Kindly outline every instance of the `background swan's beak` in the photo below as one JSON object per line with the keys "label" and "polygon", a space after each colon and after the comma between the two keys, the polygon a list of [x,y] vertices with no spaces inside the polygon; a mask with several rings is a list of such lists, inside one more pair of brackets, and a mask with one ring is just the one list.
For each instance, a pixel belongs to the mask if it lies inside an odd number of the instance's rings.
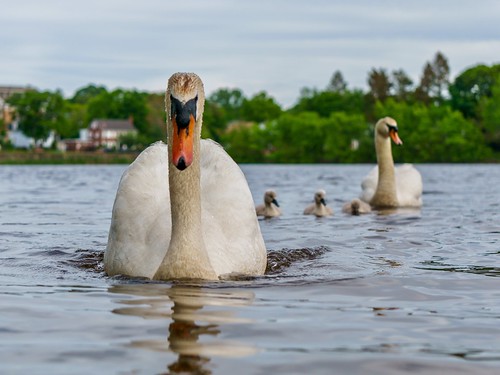
{"label": "background swan's beak", "polygon": [[402,145],[403,143],[401,139],[399,138],[397,130],[393,128],[392,127],[389,131],[389,135],[396,145]]}
{"label": "background swan's beak", "polygon": [[183,170],[190,166],[193,160],[193,139],[195,120],[194,116],[190,115],[189,119],[189,123],[187,127],[180,127],[177,122],[175,118],[172,119],[173,125],[172,158],[172,162],[179,170]]}
{"label": "background swan's beak", "polygon": [[275,199],[273,199],[272,203],[276,205],[278,208],[279,206],[278,201]]}
{"label": "background swan's beak", "polygon": [[327,204],[325,200],[325,199],[322,198],[320,201],[320,203],[324,205],[325,207]]}

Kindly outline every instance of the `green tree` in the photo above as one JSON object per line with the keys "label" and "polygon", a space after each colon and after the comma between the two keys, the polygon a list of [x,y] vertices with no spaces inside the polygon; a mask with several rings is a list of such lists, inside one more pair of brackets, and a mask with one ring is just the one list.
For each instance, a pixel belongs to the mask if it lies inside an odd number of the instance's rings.
{"label": "green tree", "polygon": [[8,99],[8,103],[15,107],[19,123],[19,128],[25,135],[34,139],[36,144],[39,145],[48,138],[51,131],[63,132],[68,127],[66,112],[66,103],[60,91],[52,92],[47,91],[41,92],[34,90],[29,90],[22,94],[16,94]]}
{"label": "green tree", "polygon": [[63,127],[59,126],[56,130],[61,138],[77,138],[79,135],[79,130],[88,126],[86,122],[86,108],[85,104],[73,103],[67,100],[65,106],[66,107],[65,112],[66,121],[63,123]]}
{"label": "green tree", "polygon": [[373,137],[371,129],[367,124],[363,114],[349,114],[342,112],[333,112],[324,124],[324,133],[323,160],[328,162],[341,163],[363,162],[374,161],[373,152]]}
{"label": "green tree", "polygon": [[104,86],[98,86],[94,84],[90,84],[86,86],[77,90],[73,96],[69,101],[76,104],[88,104],[89,100],[97,96],[102,93],[107,91]]}
{"label": "green tree", "polygon": [[120,89],[110,92],[104,91],[89,100],[87,106],[87,124],[96,119],[132,119],[135,127],[139,132],[148,138],[152,142],[158,139],[159,134],[157,129],[151,127],[147,120],[148,112],[148,104],[147,102],[148,94],[139,92],[135,90],[127,91]]}
{"label": "green tree", "polygon": [[449,83],[449,75],[450,71],[448,62],[446,58],[442,53],[438,51],[432,63],[432,67],[434,80],[431,88],[432,92],[432,96],[437,99],[439,103],[443,103],[445,91],[448,89]]}
{"label": "green tree", "polygon": [[342,94],[343,93],[347,90],[347,83],[344,79],[342,73],[338,70],[333,73],[333,74],[328,85],[327,86],[326,91],[338,93]]}
{"label": "green tree", "polygon": [[264,91],[258,93],[249,99],[244,99],[241,107],[242,115],[242,119],[247,121],[251,121],[259,123],[274,119],[280,116],[282,112],[281,107],[277,104],[273,98]]}
{"label": "green tree", "polygon": [[146,96],[146,117],[147,131],[143,132],[146,139],[143,141],[147,144],[159,140],[166,140],[166,122],[165,99],[165,93],[151,93]]}
{"label": "green tree", "polygon": [[410,99],[410,95],[412,90],[413,81],[406,73],[403,69],[399,69],[392,72],[392,86],[394,91],[394,95],[397,100],[402,101],[407,101]]}
{"label": "green tree", "polygon": [[451,104],[453,108],[460,111],[467,118],[471,118],[478,119],[480,110],[478,106],[482,98],[492,97],[492,88],[498,80],[500,76],[500,64],[494,65],[490,67],[481,64],[468,69],[457,76],[449,88],[451,99]]}
{"label": "green tree", "polygon": [[229,123],[243,119],[242,118],[242,108],[245,98],[243,92],[239,89],[220,88],[207,97],[205,104],[205,109],[203,117],[204,121],[204,125],[202,129],[202,136],[205,137],[211,138],[219,142]]}
{"label": "green tree", "polygon": [[[218,142],[222,141],[221,140],[221,136],[227,128],[229,119],[225,110],[219,105],[207,99],[205,103],[203,118],[202,137],[205,138],[209,138],[213,139]],[[237,119],[232,119],[233,122]]]}
{"label": "green tree", "polygon": [[427,62],[424,67],[420,80],[419,84],[415,91],[415,98],[422,103],[429,104],[431,100],[431,92],[433,85],[434,79],[435,81],[434,71],[431,64]]}
{"label": "green tree", "polygon": [[368,84],[370,88],[370,95],[377,101],[384,101],[389,97],[392,84],[387,73],[385,69],[382,68],[378,69],[373,68],[370,72],[368,78]]}
{"label": "green tree", "polygon": [[491,96],[485,96],[481,99],[480,106],[480,110],[486,143],[494,150],[499,153],[500,149],[500,76],[496,79],[496,83],[491,88]]}
{"label": "green tree", "polygon": [[241,112],[245,97],[242,91],[238,89],[221,88],[212,93],[206,100],[217,106],[222,112],[223,116],[223,120],[226,124],[231,121],[238,120],[242,119],[242,114]]}
{"label": "green tree", "polygon": [[438,51],[435,56],[432,62],[427,62],[424,66],[420,82],[415,92],[415,96],[417,100],[425,104],[430,104],[431,102],[439,105],[444,102],[444,97],[449,85],[449,67],[447,59],[442,53]]}
{"label": "green tree", "polygon": [[301,96],[298,102],[291,110],[292,113],[309,112],[315,112],[321,116],[327,118],[333,112],[358,113],[363,113],[365,109],[365,101],[363,92],[360,90],[356,90],[352,91],[348,90],[342,93],[329,91],[319,91],[309,90],[306,95]]}
{"label": "green tree", "polygon": [[323,148],[324,144],[324,125],[326,120],[320,117],[317,113],[311,112],[302,112],[297,114],[287,113],[283,113],[278,119],[266,123],[266,127],[272,144],[268,159],[273,162],[300,163],[311,163],[320,162],[324,160]]}
{"label": "green tree", "polygon": [[266,129],[259,124],[248,122],[234,123],[222,136],[222,141],[226,150],[234,159],[237,163],[256,163],[265,161],[265,155],[270,152],[272,146],[269,141],[270,136],[266,133]]}

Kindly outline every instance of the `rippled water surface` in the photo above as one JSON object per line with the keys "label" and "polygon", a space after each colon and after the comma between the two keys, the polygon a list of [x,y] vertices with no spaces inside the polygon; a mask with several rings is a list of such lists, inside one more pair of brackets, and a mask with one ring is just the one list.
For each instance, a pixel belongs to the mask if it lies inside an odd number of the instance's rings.
{"label": "rippled water surface", "polygon": [[[0,166],[0,374],[406,374],[500,374],[500,165],[418,165],[424,180],[424,207],[417,211],[396,211],[353,217],[340,213],[341,204],[359,195],[361,178],[372,168],[368,165],[266,166],[244,165],[243,169],[257,204],[268,187],[276,190],[284,216],[259,222],[270,254],[268,274],[262,278],[201,284],[163,283],[105,276],[102,270],[102,256],[105,248],[115,191],[124,166]],[[321,219],[301,215],[317,188],[324,188],[335,216]]]}

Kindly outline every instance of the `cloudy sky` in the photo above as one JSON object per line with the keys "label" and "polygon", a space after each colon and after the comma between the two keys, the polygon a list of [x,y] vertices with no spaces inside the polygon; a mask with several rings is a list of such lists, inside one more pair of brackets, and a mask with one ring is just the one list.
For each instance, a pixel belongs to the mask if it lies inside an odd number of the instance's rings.
{"label": "cloudy sky", "polygon": [[62,89],[66,96],[71,96],[78,89],[90,83],[105,85],[109,89],[121,88],[154,91],[162,91],[169,76],[176,71],[194,71],[202,77],[208,94],[221,87],[238,87],[249,97],[263,89],[285,107],[293,105],[303,87],[324,88],[335,70],[340,70],[351,88],[366,88],[367,75],[371,68],[404,69],[417,83],[424,64],[440,51],[448,58],[452,78],[468,67],[481,63],[489,65],[500,62],[500,2],[495,0],[421,0],[417,1],[361,0],[176,0],[85,0],[81,1],[55,0],[0,0],[0,85],[30,85],[45,90]]}

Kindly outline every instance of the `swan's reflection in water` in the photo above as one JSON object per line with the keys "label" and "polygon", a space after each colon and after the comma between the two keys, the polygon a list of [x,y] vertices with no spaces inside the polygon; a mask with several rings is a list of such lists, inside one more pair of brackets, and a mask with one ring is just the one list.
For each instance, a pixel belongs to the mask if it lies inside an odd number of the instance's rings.
{"label": "swan's reflection in water", "polygon": [[112,313],[136,316],[148,319],[170,319],[167,341],[151,340],[136,340],[129,342],[131,347],[145,348],[157,351],[171,351],[178,354],[177,360],[167,366],[172,374],[181,373],[190,373],[211,374],[210,369],[206,368],[212,356],[245,356],[253,354],[257,351],[255,347],[232,341],[217,339],[222,330],[221,326],[225,324],[252,323],[250,319],[238,317],[235,308],[253,304],[254,294],[250,291],[230,289],[209,289],[198,286],[153,284],[137,284],[114,285],[108,290],[112,293],[137,296],[138,298],[119,300],[118,302],[125,306],[114,309]]}

